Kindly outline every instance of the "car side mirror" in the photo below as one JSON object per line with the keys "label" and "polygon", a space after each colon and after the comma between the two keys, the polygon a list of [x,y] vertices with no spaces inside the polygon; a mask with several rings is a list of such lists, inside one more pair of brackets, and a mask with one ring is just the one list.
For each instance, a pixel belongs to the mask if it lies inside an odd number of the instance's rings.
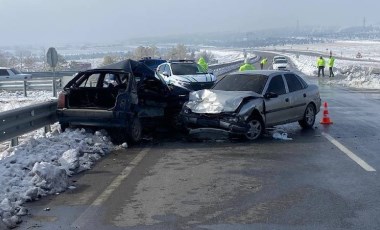
{"label": "car side mirror", "polygon": [[278,96],[279,95],[273,92],[268,92],[264,94],[264,98],[266,99],[277,98]]}
{"label": "car side mirror", "polygon": [[164,76],[169,77],[169,73],[166,71],[164,71],[163,74]]}

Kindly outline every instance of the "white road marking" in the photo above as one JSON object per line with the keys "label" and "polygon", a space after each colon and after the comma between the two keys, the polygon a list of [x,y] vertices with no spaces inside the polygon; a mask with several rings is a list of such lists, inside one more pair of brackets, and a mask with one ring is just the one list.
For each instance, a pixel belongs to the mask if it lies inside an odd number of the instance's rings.
{"label": "white road marking", "polygon": [[350,158],[358,164],[365,170],[369,172],[373,172],[376,171],[376,170],[363,160],[347,148],[331,136],[328,134],[324,132],[322,132],[322,135],[339,149],[343,152]]}
{"label": "white road marking", "polygon": [[107,200],[110,196],[130,174],[133,169],[140,163],[145,156],[150,150],[150,148],[146,148],[141,150],[138,154],[124,169],[111,183],[91,204],[72,224],[72,227],[77,228],[85,227],[87,223],[97,216],[99,213],[101,205]]}

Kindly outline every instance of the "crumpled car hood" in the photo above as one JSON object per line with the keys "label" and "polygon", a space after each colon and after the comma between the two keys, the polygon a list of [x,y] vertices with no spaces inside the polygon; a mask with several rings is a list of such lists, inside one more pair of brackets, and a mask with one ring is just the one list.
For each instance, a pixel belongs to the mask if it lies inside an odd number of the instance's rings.
{"label": "crumpled car hood", "polygon": [[223,112],[234,112],[240,105],[244,98],[250,97],[255,98],[262,98],[262,95],[256,93],[252,91],[231,91],[211,90],[206,89],[198,91],[191,92],[189,98],[189,102],[185,105],[194,113],[204,113],[215,114]]}

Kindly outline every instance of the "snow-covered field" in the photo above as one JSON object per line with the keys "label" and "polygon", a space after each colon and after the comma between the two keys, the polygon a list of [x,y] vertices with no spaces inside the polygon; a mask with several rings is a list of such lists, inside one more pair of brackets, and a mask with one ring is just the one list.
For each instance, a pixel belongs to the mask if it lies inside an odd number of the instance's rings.
{"label": "snow-covered field", "polygon": [[341,41],[337,40],[332,42],[311,44],[307,44],[289,45],[280,46],[266,47],[266,49],[286,50],[299,51],[306,51],[317,52],[322,54],[327,55],[331,52],[337,57],[356,58],[357,53],[360,52],[363,60],[370,60],[368,59],[376,60],[380,60],[380,41]]}
{"label": "snow-covered field", "polygon": [[0,90],[0,112],[1,112],[14,109],[41,102],[48,101],[52,99],[57,99],[51,96],[53,96],[51,91],[27,91],[27,97],[24,97],[24,93],[21,91],[6,91],[2,90],[1,92]]}

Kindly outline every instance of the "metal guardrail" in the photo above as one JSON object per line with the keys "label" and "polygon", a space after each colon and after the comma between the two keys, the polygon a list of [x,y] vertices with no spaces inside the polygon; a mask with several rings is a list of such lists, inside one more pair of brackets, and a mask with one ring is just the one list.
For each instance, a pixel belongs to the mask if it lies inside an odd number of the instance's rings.
{"label": "metal guardrail", "polygon": [[54,100],[37,104],[11,110],[0,113],[0,143],[8,140],[12,140],[12,146],[17,145],[18,143],[18,136],[22,135],[40,128],[45,127],[50,130],[50,124],[51,124],[57,121],[56,112],[57,104],[57,100]]}

